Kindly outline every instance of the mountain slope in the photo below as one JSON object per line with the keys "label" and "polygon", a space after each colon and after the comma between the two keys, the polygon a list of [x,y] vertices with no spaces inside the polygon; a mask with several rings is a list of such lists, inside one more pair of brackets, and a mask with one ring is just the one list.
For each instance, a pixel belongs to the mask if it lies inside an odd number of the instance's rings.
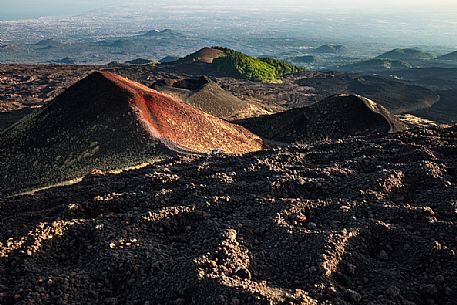
{"label": "mountain slope", "polygon": [[182,152],[189,153],[207,153],[216,148],[227,153],[243,153],[261,149],[263,143],[259,138],[243,128],[214,117],[195,108],[181,101],[114,74],[103,72],[96,72],[76,84],[59,96],[46,107],[32,114],[3,132],[0,137],[0,155],[5,175],[0,176],[0,184],[4,189],[12,188],[30,187],[64,179],[68,179],[83,175],[93,168],[109,169],[126,167],[153,159]]}

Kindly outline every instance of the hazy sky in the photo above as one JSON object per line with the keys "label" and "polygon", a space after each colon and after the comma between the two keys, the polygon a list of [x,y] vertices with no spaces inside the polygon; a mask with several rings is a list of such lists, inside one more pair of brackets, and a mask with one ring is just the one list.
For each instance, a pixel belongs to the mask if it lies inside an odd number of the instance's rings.
{"label": "hazy sky", "polygon": [[95,0],[97,1],[83,0],[20,0],[16,1],[12,0],[0,0],[0,19],[6,20],[25,19],[49,16],[54,16],[75,15],[83,13],[89,10],[96,9],[105,5],[117,2],[116,0]]}
{"label": "hazy sky", "polygon": [[405,13],[416,11],[444,12],[457,11],[457,0],[344,0],[233,0],[229,1],[219,0],[213,0],[209,1],[205,0],[132,0],[128,1],[122,0],[15,0],[0,0],[0,19],[7,20],[33,18],[45,16],[52,16],[75,15],[109,5],[161,5],[179,5],[183,4],[188,5],[205,7],[209,6],[225,6],[231,8],[248,8],[273,9],[291,7],[300,8],[308,11],[328,9],[333,10],[339,10],[376,11],[380,13],[401,10]]}

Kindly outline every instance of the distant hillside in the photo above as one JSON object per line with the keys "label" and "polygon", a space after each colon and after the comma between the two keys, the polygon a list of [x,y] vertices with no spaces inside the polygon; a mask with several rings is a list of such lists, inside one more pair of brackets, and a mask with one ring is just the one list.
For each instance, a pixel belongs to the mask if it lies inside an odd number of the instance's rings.
{"label": "distant hillside", "polygon": [[299,56],[293,57],[290,59],[292,62],[299,63],[313,63],[319,60],[319,57],[312,55],[302,55],[304,56]]}
{"label": "distant hillside", "polygon": [[313,51],[310,52],[321,54],[342,54],[347,52],[349,50],[343,45],[335,45],[327,44],[311,50]]}
{"label": "distant hillside", "polygon": [[140,34],[140,36],[151,37],[179,37],[183,36],[181,33],[174,31],[170,29],[166,29],[162,30],[151,30]]}
{"label": "distant hillside", "polygon": [[379,57],[376,58],[381,59],[395,60],[406,61],[429,60],[434,58],[434,56],[433,55],[422,50],[417,48],[399,48],[392,50],[378,56]]}
{"label": "distant hillside", "polygon": [[457,61],[457,51],[453,51],[455,52],[452,52],[448,54],[443,55],[437,58],[439,60],[440,60]]}
{"label": "distant hillside", "polygon": [[62,46],[62,44],[61,42],[54,39],[44,39],[34,44],[34,46],[38,49],[48,49],[57,48]]}
{"label": "distant hillside", "polygon": [[353,71],[364,72],[384,70],[400,70],[412,68],[412,65],[408,63],[403,61],[383,59],[379,58],[375,58],[369,60],[358,62],[348,65],[342,66],[339,70],[348,71]]}

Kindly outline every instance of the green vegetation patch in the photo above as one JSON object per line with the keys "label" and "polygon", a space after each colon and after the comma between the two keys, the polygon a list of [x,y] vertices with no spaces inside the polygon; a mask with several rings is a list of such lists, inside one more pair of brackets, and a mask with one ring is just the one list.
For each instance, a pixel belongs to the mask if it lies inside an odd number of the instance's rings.
{"label": "green vegetation patch", "polygon": [[284,75],[296,72],[303,71],[304,69],[283,61],[271,58],[255,58],[231,49],[218,47],[213,47],[215,48],[224,51],[225,56],[214,59],[213,64],[216,70],[227,75],[254,81],[271,82],[281,82],[281,79]]}

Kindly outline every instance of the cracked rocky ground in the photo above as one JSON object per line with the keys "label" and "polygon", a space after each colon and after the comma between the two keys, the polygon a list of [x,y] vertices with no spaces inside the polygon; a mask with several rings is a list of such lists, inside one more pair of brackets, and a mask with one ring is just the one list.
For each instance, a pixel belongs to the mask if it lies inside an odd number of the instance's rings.
{"label": "cracked rocky ground", "polygon": [[450,304],[454,304],[457,297],[457,126],[447,128],[419,128],[394,135],[375,135],[320,142],[310,145],[292,145],[240,156],[181,157],[160,162],[141,169],[115,174],[105,174],[97,170],[75,185],[51,189],[33,194],[0,200],[0,304],[7,304],[372,304]]}

